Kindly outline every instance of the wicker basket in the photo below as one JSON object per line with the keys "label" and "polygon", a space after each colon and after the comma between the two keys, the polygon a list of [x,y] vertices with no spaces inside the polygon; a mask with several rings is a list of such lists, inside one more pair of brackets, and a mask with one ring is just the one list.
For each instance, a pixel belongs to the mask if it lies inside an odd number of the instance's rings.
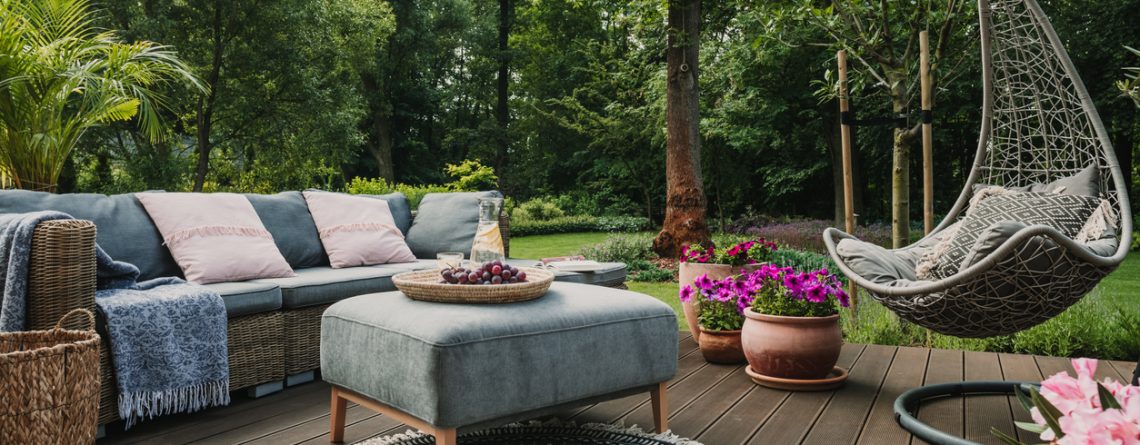
{"label": "wicker basket", "polygon": [[395,275],[392,279],[397,288],[410,298],[423,301],[450,303],[479,304],[508,303],[537,299],[546,293],[554,279],[553,273],[538,268],[519,268],[526,271],[527,282],[495,285],[462,285],[441,283],[439,270],[431,270],[408,272]]}
{"label": "wicker basket", "polygon": [[[65,314],[52,330],[0,333],[0,444],[38,443],[53,444],[86,444],[94,442],[97,428],[100,382],[100,337],[94,332],[95,320],[90,310],[76,309]],[[67,330],[62,328],[68,318],[76,314],[87,316],[88,330]]]}

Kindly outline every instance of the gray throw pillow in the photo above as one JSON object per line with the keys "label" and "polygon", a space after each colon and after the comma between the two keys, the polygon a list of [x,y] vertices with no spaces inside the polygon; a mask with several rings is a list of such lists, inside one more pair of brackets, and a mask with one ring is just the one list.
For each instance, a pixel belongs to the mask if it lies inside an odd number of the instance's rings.
{"label": "gray throw pillow", "polygon": [[888,285],[899,280],[916,280],[914,263],[898,256],[878,245],[854,239],[845,239],[840,241],[836,247],[837,252],[847,266],[860,276],[878,284]]}
{"label": "gray throw pillow", "polygon": [[322,246],[316,226],[310,214],[305,200],[302,194],[296,191],[287,191],[273,195],[249,194],[245,195],[254,208],[260,219],[272,236],[276,245],[283,256],[293,269],[329,265],[328,257]]}
{"label": "gray throw pillow", "polygon": [[501,198],[502,194],[497,191],[478,192],[432,193],[425,195],[418,208],[416,216],[406,236],[407,244],[418,259],[434,259],[439,252],[462,252],[466,255],[470,252],[479,221],[479,199],[488,197]]}
{"label": "gray throw pillow", "polygon": [[113,259],[133,264],[140,269],[142,279],[181,275],[181,270],[163,243],[162,237],[146,212],[133,194],[115,195],[110,196],[99,194],[56,194],[18,190],[0,191],[0,213],[22,213],[45,210],[53,210],[66,213],[78,219],[91,220],[97,227],[97,242]]}
{"label": "gray throw pillow", "polygon": [[[1024,186],[1014,187],[1003,187],[1007,190],[1022,192],[1053,193],[1096,197],[1100,196],[1100,173],[1097,165],[1090,165],[1076,174],[1055,180],[1047,184],[1035,183]],[[995,186],[990,184],[974,184],[973,193],[985,188]]]}
{"label": "gray throw pillow", "polygon": [[[1001,225],[996,233],[989,230],[997,224],[1012,222],[1028,225],[1043,225],[1055,228],[1066,236],[1073,237],[1080,231],[1092,213],[1100,205],[1100,199],[1090,196],[1064,194],[1006,191],[983,200],[968,212],[957,231],[933,249],[930,256],[922,261],[933,261],[928,273],[923,273],[920,265],[919,279],[942,279],[956,274],[967,261],[977,262],[982,256],[972,254],[975,248],[989,247],[996,248],[1000,243],[1002,234],[1017,227],[1013,225]],[[987,241],[978,242],[983,235],[987,235]]]}

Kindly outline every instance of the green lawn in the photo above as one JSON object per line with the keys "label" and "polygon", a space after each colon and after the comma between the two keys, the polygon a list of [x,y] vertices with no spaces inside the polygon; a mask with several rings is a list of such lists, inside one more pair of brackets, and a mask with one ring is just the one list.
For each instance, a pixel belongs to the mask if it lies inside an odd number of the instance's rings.
{"label": "green lawn", "polygon": [[1123,305],[1130,305],[1140,308],[1140,252],[1132,252],[1117,270],[1102,281],[1098,288],[1108,301]]}

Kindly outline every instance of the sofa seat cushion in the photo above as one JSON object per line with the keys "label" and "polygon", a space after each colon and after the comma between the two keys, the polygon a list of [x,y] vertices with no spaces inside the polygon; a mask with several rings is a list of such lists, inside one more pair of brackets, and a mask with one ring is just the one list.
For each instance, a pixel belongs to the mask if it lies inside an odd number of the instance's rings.
{"label": "sofa seat cushion", "polygon": [[228,317],[232,318],[247,315],[278,310],[282,308],[282,293],[279,287],[270,283],[259,283],[246,281],[244,282],[223,282],[204,285],[207,289],[217,292],[222,296]]}
{"label": "sofa seat cushion", "polygon": [[362,294],[396,290],[391,277],[398,273],[435,267],[433,262],[420,262],[402,263],[334,269],[330,267],[318,267],[295,270],[296,277],[254,280],[255,283],[270,284],[280,287],[282,296],[282,304],[284,308],[291,309],[331,303]]}
{"label": "sofa seat cushion", "polygon": [[676,316],[666,304],[643,294],[596,286],[555,282],[543,298],[521,303],[482,305],[446,304],[414,301],[397,292],[363,295],[336,303],[323,313],[321,331],[321,363],[323,379],[386,404],[441,428],[467,426],[634,389],[643,388],[671,379],[676,372],[678,331]]}

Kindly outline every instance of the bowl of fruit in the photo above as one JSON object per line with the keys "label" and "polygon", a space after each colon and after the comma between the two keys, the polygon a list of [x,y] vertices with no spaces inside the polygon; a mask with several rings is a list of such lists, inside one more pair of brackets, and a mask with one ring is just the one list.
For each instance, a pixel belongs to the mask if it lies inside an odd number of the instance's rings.
{"label": "bowl of fruit", "polygon": [[507,303],[531,300],[538,298],[545,294],[554,278],[554,274],[543,269],[511,266],[500,261],[492,261],[481,264],[470,264],[464,267],[408,272],[395,275],[392,279],[397,288],[410,298],[423,301],[451,303]]}

